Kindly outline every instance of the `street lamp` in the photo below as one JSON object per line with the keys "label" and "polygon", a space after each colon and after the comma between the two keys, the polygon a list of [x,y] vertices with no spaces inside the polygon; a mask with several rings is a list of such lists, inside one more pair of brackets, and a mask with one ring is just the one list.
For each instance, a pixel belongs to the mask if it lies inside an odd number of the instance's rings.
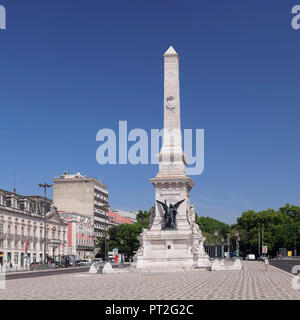
{"label": "street lamp", "polygon": [[239,258],[239,239],[240,241],[239,232],[237,231],[235,231],[236,241],[236,257]]}
{"label": "street lamp", "polygon": [[[44,206],[44,264],[46,264],[46,255],[47,241],[46,224],[47,223],[46,212],[46,206]],[[51,188],[52,186],[52,184],[50,185],[46,183],[44,184],[39,184],[39,187],[44,188],[44,197],[46,200],[46,196],[47,188]]]}
{"label": "street lamp", "polygon": [[215,257],[217,260],[218,255],[217,250],[217,238],[219,233],[218,230],[215,230],[214,233],[215,239],[216,237],[215,242]]}
{"label": "street lamp", "polygon": [[109,205],[104,205],[105,211],[105,261],[107,261],[107,240],[111,239],[110,238],[109,234],[107,234],[107,229],[108,225],[107,220],[107,216]]}
{"label": "street lamp", "polygon": [[111,235],[107,234],[105,236],[105,261],[107,261],[108,252],[109,246],[108,246],[109,244],[110,236]]}
{"label": "street lamp", "polygon": [[227,236],[227,246],[228,254],[227,258],[230,259],[230,233],[228,233]]}
{"label": "street lamp", "polygon": [[[121,261],[119,265],[119,268],[125,268],[125,266],[123,262],[123,253],[121,253]],[[124,244],[124,240],[122,238],[120,241],[121,246],[122,245]]]}
{"label": "street lamp", "polygon": [[222,242],[222,259],[224,259],[224,238],[223,236],[221,240]]}

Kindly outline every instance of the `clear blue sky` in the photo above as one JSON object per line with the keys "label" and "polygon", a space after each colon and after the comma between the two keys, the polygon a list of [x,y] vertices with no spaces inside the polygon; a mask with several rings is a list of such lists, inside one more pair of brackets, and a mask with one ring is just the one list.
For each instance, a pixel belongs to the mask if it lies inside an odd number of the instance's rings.
{"label": "clear blue sky", "polygon": [[190,195],[199,215],[209,216],[232,224],[244,210],[252,209],[277,208],[289,202],[300,206],[300,129],[299,124],[300,108],[300,31],[291,29],[292,7],[300,1],[238,0],[193,1],[171,0],[119,0],[113,1],[91,0],[34,0],[0,0],[7,10],[7,31],[0,30],[0,99],[1,117],[0,136],[1,146],[0,169],[0,188],[13,190],[16,172],[17,192],[21,194],[41,194],[37,184],[51,181],[66,170],[99,178],[109,186],[111,207],[130,210],[147,209],[154,203],[154,189],[148,180],[157,174],[158,166],[99,166],[95,157],[98,144],[95,139],[97,131],[103,128],[117,128],[119,120],[128,120],[129,128],[161,128],[163,123],[163,53],[172,44],[180,56],[182,124],[183,128],[205,128],[205,172],[193,178],[195,185]]}

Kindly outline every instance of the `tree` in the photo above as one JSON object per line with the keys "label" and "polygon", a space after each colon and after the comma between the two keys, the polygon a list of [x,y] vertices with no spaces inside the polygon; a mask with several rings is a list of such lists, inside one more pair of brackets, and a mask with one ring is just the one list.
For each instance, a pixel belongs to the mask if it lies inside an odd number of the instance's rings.
{"label": "tree", "polygon": [[207,239],[206,240],[207,243],[214,243],[215,241],[214,231],[217,229],[219,234],[217,240],[220,241],[222,237],[226,237],[226,233],[227,235],[231,230],[229,225],[212,218],[208,217],[204,217],[202,216],[198,217],[196,214],[196,222],[199,226],[199,227],[203,234]]}
{"label": "tree", "polygon": [[136,215],[137,221],[139,224],[143,226],[143,228],[147,228],[149,227],[150,215],[150,211],[145,211],[139,210],[138,214]]}
{"label": "tree", "polygon": [[297,213],[299,208],[294,206],[292,207],[288,206],[281,208],[277,211],[270,209],[264,210],[257,212],[251,210],[242,213],[241,217],[238,218],[236,227],[242,232],[244,232],[244,236],[242,246],[247,250],[257,254],[259,249],[258,246],[260,240],[260,245],[262,245],[261,241],[262,229],[264,230],[263,237],[263,244],[268,246],[268,252],[272,255],[276,255],[277,251],[282,247],[288,248],[292,248],[293,244],[293,239],[295,239],[295,225],[292,217],[298,217]]}
{"label": "tree", "polygon": [[[108,244],[108,250],[110,251],[114,249],[114,248],[118,248],[118,251],[128,256],[133,256],[134,252],[138,250],[139,246],[138,236],[141,234],[143,228],[148,228],[150,216],[150,212],[140,210],[136,217],[137,217],[137,223],[129,224],[122,224],[117,226],[113,226],[108,229],[108,233],[110,237]],[[105,241],[103,237],[99,243],[99,247],[101,248],[101,252],[105,253]]]}

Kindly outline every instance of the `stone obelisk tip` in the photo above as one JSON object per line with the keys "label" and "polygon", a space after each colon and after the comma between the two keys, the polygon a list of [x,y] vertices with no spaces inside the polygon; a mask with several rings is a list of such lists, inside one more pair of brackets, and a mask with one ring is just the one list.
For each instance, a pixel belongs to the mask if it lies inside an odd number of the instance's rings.
{"label": "stone obelisk tip", "polygon": [[178,56],[177,52],[175,50],[171,45],[168,50],[164,53],[164,56]]}

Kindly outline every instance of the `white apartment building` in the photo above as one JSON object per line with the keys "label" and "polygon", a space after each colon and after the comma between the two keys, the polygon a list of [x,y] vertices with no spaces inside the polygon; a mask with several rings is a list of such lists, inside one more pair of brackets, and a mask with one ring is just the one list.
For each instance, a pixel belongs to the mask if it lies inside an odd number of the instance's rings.
{"label": "white apartment building", "polygon": [[56,214],[51,218],[47,219],[46,224],[46,241],[44,236],[45,221],[44,220],[44,212],[50,211],[51,200],[43,197],[35,196],[22,196],[18,194],[0,189],[0,263],[2,264],[6,261],[10,261],[13,266],[22,267],[33,262],[44,262],[44,250],[45,242],[47,243],[46,250],[47,257],[57,261],[64,253],[64,248],[67,243],[67,229],[68,225]]}

